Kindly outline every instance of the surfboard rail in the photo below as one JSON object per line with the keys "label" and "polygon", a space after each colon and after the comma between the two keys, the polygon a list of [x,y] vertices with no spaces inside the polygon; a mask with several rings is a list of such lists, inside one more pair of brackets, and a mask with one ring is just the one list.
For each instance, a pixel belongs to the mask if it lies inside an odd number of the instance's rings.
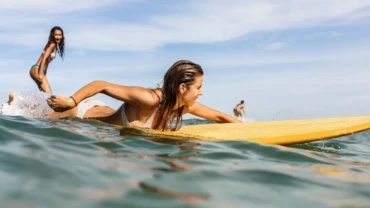
{"label": "surfboard rail", "polygon": [[130,127],[121,127],[121,135],[132,135],[158,137],[167,137],[183,139],[194,139],[218,141],[247,141],[265,144],[271,144],[286,145],[310,142],[334,138],[370,129],[370,116],[355,116],[351,117],[327,118],[296,120],[267,121],[240,123],[214,124],[207,124],[182,126],[180,130],[176,131],[163,131],[146,128]]}

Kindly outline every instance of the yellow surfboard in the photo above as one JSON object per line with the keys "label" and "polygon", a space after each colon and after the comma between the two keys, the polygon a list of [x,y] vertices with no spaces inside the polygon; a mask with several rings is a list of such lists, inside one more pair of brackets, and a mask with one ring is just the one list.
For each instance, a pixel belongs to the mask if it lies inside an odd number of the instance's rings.
{"label": "yellow surfboard", "polygon": [[194,139],[220,141],[229,141],[242,140],[266,144],[274,144],[285,145],[310,142],[315,141],[328,139],[350,134],[370,129],[370,116],[356,116],[358,117],[327,118],[300,120],[271,121],[239,123],[217,124],[209,124],[182,126],[180,130],[176,131],[163,131],[131,127],[123,127],[121,130],[121,135],[134,135],[158,137],[164,137]]}

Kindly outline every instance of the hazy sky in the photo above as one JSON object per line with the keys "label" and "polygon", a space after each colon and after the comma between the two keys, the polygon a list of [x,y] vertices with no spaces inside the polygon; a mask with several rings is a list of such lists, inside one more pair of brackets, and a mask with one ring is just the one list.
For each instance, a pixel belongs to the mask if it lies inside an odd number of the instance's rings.
{"label": "hazy sky", "polygon": [[[257,1],[245,0],[186,0],[182,1],[162,0],[63,0],[56,1],[39,0],[2,0],[0,6],[0,66],[2,70],[0,81],[0,100],[6,101],[9,91],[37,91],[36,85],[29,76],[29,69],[38,59],[47,41],[50,29],[57,25],[64,29],[66,44],[64,62],[58,57],[50,64],[47,76],[54,94],[69,96],[84,85],[94,80],[104,80],[123,85],[138,85],[146,87],[155,87],[161,83],[164,73],[176,61],[182,59],[191,60],[201,65],[205,71],[203,95],[198,101],[231,115],[234,106],[241,100],[245,100],[248,116],[255,120],[292,119],[365,115],[370,115],[370,0],[261,0]],[[105,96],[97,96],[113,107],[118,108],[121,102]]]}

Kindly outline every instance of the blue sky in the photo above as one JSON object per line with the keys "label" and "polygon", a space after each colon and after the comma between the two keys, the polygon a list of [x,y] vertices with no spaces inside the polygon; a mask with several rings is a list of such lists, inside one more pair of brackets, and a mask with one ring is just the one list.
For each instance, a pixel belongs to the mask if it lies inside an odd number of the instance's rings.
{"label": "blue sky", "polygon": [[[77,1],[67,0],[54,1],[38,0],[29,1],[23,0],[2,0],[0,7],[0,63],[2,70],[0,96],[5,101],[10,91],[38,90],[29,76],[29,69],[36,62],[46,43],[50,29],[57,24],[64,29],[66,40],[65,58],[63,62],[59,57],[50,64],[47,74],[54,94],[69,96],[84,85],[94,80],[104,80],[123,85],[138,85],[146,87],[155,87],[161,83],[164,73],[176,60],[187,59],[200,64],[205,71],[204,94],[198,101],[216,109],[232,115],[232,108],[242,99],[246,101],[247,113],[250,118],[256,120],[294,119],[364,115],[370,115],[370,38],[370,0],[301,0],[297,1],[279,0],[270,1],[266,0],[255,1],[243,0],[189,0],[185,1],[155,0],[81,0]],[[115,108],[119,108],[120,102],[102,95],[97,97]]]}

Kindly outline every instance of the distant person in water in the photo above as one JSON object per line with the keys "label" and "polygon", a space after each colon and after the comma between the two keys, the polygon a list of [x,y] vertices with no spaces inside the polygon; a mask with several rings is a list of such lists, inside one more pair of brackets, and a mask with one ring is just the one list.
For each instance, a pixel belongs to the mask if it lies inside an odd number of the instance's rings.
{"label": "distant person in water", "polygon": [[[47,99],[50,106],[57,111],[62,111],[73,108],[78,105],[81,101],[98,93],[102,93],[124,102],[121,107],[109,116],[97,118],[100,120],[107,123],[124,126],[135,126],[163,130],[167,129],[176,130],[181,127],[182,121],[182,116],[187,113],[209,120],[221,123],[240,123],[240,121],[226,114],[210,108],[197,102],[197,98],[203,94],[202,90],[203,78],[203,70],[200,65],[187,60],[181,60],[173,64],[165,74],[163,80],[163,86],[160,88],[152,89],[136,86],[129,86],[119,85],[103,81],[93,81],[76,92],[73,96],[67,97],[53,95]],[[174,125],[170,124],[174,121]]]}
{"label": "distant person in water", "polygon": [[48,67],[51,61],[56,57],[56,56],[58,52],[60,56],[63,60],[64,54],[64,44],[65,46],[64,39],[64,34],[62,28],[61,28],[57,26],[51,29],[47,44],[44,48],[44,50],[40,56],[37,62],[32,66],[30,70],[30,74],[31,78],[35,81],[39,89],[44,92],[52,92],[50,85],[46,77]]}
{"label": "distant person in water", "polygon": [[233,112],[235,116],[235,117],[241,120],[243,118],[243,114],[241,113],[245,113],[244,114],[245,119],[246,117],[245,109],[244,100],[241,100],[241,102],[235,106],[234,110],[233,108]]}
{"label": "distant person in water", "polygon": [[7,104],[10,105],[16,95],[16,92],[11,92],[9,95],[9,100],[8,98]]}
{"label": "distant person in water", "polygon": [[13,101],[15,96],[16,96],[16,93],[15,92],[11,92],[9,95],[8,101],[1,104],[1,107],[5,106],[3,105],[6,104],[10,105],[12,101]]}

